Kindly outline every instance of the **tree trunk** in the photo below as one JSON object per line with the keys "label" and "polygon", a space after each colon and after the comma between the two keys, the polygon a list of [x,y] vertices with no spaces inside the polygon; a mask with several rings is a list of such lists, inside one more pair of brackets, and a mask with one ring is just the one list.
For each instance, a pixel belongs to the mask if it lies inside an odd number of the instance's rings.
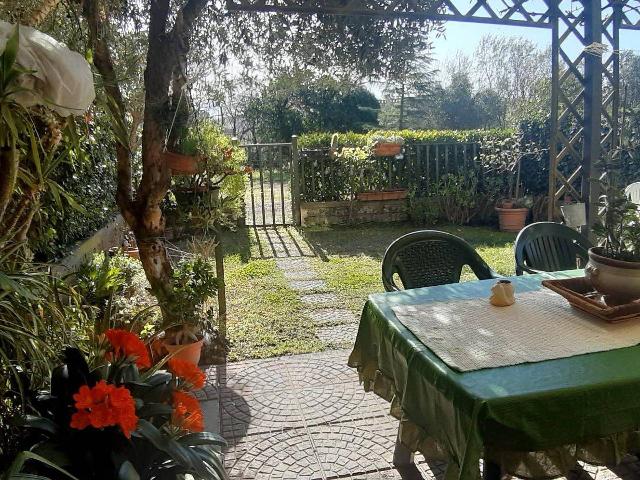
{"label": "tree trunk", "polygon": [[61,0],[44,0],[39,6],[39,7],[33,10],[24,24],[29,26],[36,27],[41,24],[48,15],[57,7]]}
{"label": "tree trunk", "polygon": [[0,172],[4,172],[0,177],[0,226],[2,222],[5,212],[13,194],[17,178],[19,162],[19,156],[17,150],[11,147],[3,147],[0,151]]}
{"label": "tree trunk", "polygon": [[404,128],[404,124],[405,96],[405,86],[404,81],[401,85],[400,107],[399,114],[399,130],[403,130]]}
{"label": "tree trunk", "polygon": [[[189,0],[176,14],[173,30],[167,31],[168,22],[171,12],[171,0],[155,0],[150,2],[150,12],[146,68],[144,77],[145,97],[142,137],[142,177],[134,199],[132,195],[131,172],[131,138],[119,138],[116,130],[131,131],[124,128],[113,129],[117,139],[116,151],[118,164],[117,201],[123,216],[134,233],[138,245],[140,257],[149,284],[161,307],[164,327],[173,323],[176,316],[171,307],[173,293],[171,264],[164,242],[165,219],[160,206],[170,186],[171,176],[163,155],[165,147],[165,134],[170,126],[172,108],[176,110],[179,93],[174,89],[174,105],[170,105],[171,99],[170,90],[172,79],[176,79],[174,87],[179,88],[184,82],[183,66],[188,50],[188,41],[194,24],[208,0]],[[100,22],[106,17],[104,7],[96,0],[85,0],[83,12],[89,24],[89,33],[94,55],[94,62],[103,78],[106,91],[113,101],[109,103],[112,116],[121,127],[126,126],[124,101],[117,80],[108,44],[101,34]]]}

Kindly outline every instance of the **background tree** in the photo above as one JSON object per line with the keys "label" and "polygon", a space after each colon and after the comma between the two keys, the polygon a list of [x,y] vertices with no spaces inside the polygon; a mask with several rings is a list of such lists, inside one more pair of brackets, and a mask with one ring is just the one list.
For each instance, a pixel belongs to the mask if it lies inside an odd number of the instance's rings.
{"label": "background tree", "polygon": [[[428,43],[428,35],[433,29],[433,24],[415,20],[317,15],[226,14],[222,0],[149,0],[83,0],[81,7],[84,24],[79,24],[81,32],[87,34],[87,44],[104,91],[105,106],[111,115],[117,162],[117,205],[137,239],[142,263],[149,283],[161,306],[165,323],[171,323],[172,271],[163,238],[165,218],[160,206],[170,186],[170,173],[163,156],[164,148],[172,148],[178,139],[171,125],[176,117],[176,128],[188,120],[187,113],[178,110],[185,92],[194,81],[193,75],[202,75],[197,66],[223,64],[233,56],[240,58],[262,58],[267,67],[275,65],[275,59],[288,58],[293,62],[303,62],[320,69],[340,72],[357,71],[360,76],[387,74],[397,63],[396,59],[402,53],[420,49]],[[144,69],[144,106],[140,142],[132,145],[131,132],[136,130],[129,105],[129,78],[120,77],[119,35],[139,34],[143,40],[144,59],[137,64]],[[132,176],[135,158],[139,155],[141,168],[140,181],[134,184]]]}
{"label": "background tree", "polygon": [[429,120],[426,115],[429,108],[433,103],[436,86],[435,76],[437,72],[433,66],[433,60],[427,51],[404,61],[400,67],[386,83],[383,94],[384,102],[384,112],[380,121],[385,127],[402,129],[407,128],[429,128]]}
{"label": "background tree", "polygon": [[256,136],[260,141],[288,141],[292,135],[313,131],[353,131],[360,132],[377,126],[377,118],[380,104],[373,94],[364,88],[347,81],[340,81],[328,75],[317,75],[307,70],[297,69],[291,72],[281,73],[263,89],[260,95],[249,102],[246,114],[247,123],[255,126]]}

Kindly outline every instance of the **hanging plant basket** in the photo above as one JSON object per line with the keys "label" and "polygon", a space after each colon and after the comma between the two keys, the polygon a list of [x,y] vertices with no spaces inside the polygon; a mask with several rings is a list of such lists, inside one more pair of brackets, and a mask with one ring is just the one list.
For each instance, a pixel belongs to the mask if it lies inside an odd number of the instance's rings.
{"label": "hanging plant basket", "polygon": [[378,142],[374,147],[374,154],[379,157],[395,156],[401,153],[402,145],[398,143],[394,143]]}
{"label": "hanging plant basket", "polygon": [[202,157],[198,156],[186,155],[168,151],[163,154],[168,167],[171,169],[173,175],[177,176],[180,175],[194,175],[202,171]]}

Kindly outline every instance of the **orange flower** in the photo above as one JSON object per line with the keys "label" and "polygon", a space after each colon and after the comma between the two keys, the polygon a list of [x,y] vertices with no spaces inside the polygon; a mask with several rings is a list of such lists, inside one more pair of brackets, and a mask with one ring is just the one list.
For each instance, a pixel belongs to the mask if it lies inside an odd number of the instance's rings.
{"label": "orange flower", "polygon": [[171,358],[168,362],[168,366],[171,373],[178,377],[183,379],[191,388],[200,389],[204,387],[206,377],[203,371],[199,369],[196,365],[190,362],[176,358]]}
{"label": "orange flower", "polygon": [[109,341],[113,349],[113,353],[117,357],[121,356],[127,358],[131,358],[139,368],[149,368],[152,364],[145,344],[133,333],[119,329],[110,329],[105,332],[105,335]]}
{"label": "orange flower", "polygon": [[173,401],[174,411],[172,415],[172,424],[187,431],[196,432],[204,431],[204,426],[203,415],[198,400],[190,394],[179,391],[175,391],[173,394]]}
{"label": "orange flower", "polygon": [[135,402],[128,389],[124,387],[117,387],[102,380],[91,388],[86,385],[82,386],[74,396],[76,412],[72,416],[70,427],[81,430],[90,426],[94,428],[101,428],[118,425],[125,436],[129,439],[132,431],[137,427],[138,418],[135,413]]}

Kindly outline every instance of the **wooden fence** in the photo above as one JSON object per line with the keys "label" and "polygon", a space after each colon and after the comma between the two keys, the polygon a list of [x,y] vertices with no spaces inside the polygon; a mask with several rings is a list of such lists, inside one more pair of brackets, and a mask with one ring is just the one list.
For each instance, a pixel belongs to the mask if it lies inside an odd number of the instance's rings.
{"label": "wooden fence", "polygon": [[444,175],[461,171],[479,162],[480,146],[476,141],[468,143],[439,143],[407,144],[401,157],[384,157],[376,158],[364,169],[356,167],[347,161],[332,157],[329,153],[329,149],[303,150],[299,151],[300,187],[301,200],[307,202],[349,200],[357,192],[372,190],[381,190],[402,188],[426,191],[431,183],[440,179]]}

